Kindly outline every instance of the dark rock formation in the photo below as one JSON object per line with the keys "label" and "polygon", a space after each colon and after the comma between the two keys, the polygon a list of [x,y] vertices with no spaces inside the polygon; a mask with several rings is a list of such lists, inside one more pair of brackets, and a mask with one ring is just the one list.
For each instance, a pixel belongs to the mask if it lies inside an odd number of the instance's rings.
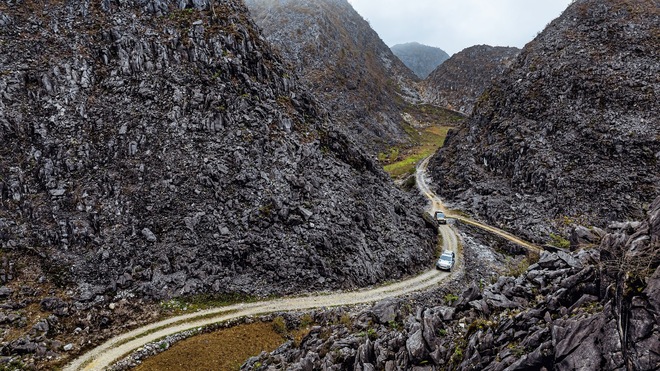
{"label": "dark rock formation", "polygon": [[[329,122],[323,108],[290,76],[253,25],[243,4],[237,1],[192,1],[106,1],[96,2],[0,3],[0,142],[0,243],[7,254],[34,256],[50,279],[73,288],[78,301],[98,301],[121,292],[152,298],[209,293],[273,294],[365,285],[410,274],[428,265],[434,251],[433,232],[425,227],[417,209],[358,148]],[[58,303],[42,302],[47,310],[61,310]]]}
{"label": "dark rock formation", "polygon": [[609,220],[639,219],[648,208],[648,201],[660,193],[660,98],[660,8],[655,1],[641,0],[578,0],[522,50],[510,70],[482,95],[464,129],[448,137],[445,146],[434,158],[430,166],[438,191],[447,198],[454,200],[477,217],[537,240],[546,241],[552,225],[558,231],[565,224],[577,222],[587,225],[605,226]]}
{"label": "dark rock formation", "polygon": [[479,45],[467,48],[460,52],[455,54],[433,71],[429,75],[423,83],[423,97],[431,103],[466,114],[470,114],[477,100],[486,88],[508,68],[520,51],[517,47],[495,47],[484,45]]}
{"label": "dark rock formation", "polygon": [[421,79],[425,79],[433,71],[450,57],[445,51],[439,48],[425,45],[414,42],[409,43],[395,45],[390,48],[395,55],[411,70]]}
{"label": "dark rock formation", "polygon": [[[452,308],[445,305],[407,309],[405,301],[377,303],[373,308],[356,316],[350,327],[336,324],[314,330],[296,347],[290,342],[270,354],[250,359],[242,369],[266,370],[273,366],[294,370],[331,369],[382,370],[435,370],[439,369],[518,370],[546,369],[551,370],[656,370],[660,364],[660,215],[660,198],[656,198],[646,220],[635,227],[606,235],[598,248],[571,253],[542,253],[539,261],[518,277],[501,276],[497,281],[481,290],[476,286],[468,287]],[[383,313],[388,322],[382,323]]]}
{"label": "dark rock formation", "polygon": [[352,136],[360,145],[374,153],[394,144],[407,143],[410,139],[402,127],[404,122],[401,116],[405,96],[418,94],[412,89],[412,83],[416,78],[391,51],[365,21],[346,0],[246,0],[254,21],[263,29],[264,34],[322,101],[328,103],[334,122],[348,129]]}

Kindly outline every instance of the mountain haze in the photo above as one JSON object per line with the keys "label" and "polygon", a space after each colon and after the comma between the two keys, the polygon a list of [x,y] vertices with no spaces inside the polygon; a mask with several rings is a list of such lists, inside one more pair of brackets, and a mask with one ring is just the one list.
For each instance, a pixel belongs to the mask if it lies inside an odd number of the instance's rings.
{"label": "mountain haze", "polygon": [[446,52],[439,48],[425,45],[414,42],[409,43],[398,44],[391,47],[392,52],[409,68],[421,79],[425,79],[429,74],[450,57]]}
{"label": "mountain haze", "polygon": [[406,143],[409,139],[402,127],[403,123],[401,116],[404,99],[409,95],[416,96],[412,83],[417,77],[396,57],[371,28],[368,22],[359,15],[346,0],[246,0],[254,21],[263,29],[264,34],[322,101],[328,103],[330,114],[338,124],[344,126],[361,145],[375,152],[394,144]]}

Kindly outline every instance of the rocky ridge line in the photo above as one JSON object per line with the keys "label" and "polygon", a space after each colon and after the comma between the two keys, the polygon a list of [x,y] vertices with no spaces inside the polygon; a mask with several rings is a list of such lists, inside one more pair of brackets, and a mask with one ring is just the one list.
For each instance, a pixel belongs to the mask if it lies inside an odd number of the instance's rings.
{"label": "rocky ridge line", "polygon": [[414,42],[401,44],[394,45],[390,48],[395,55],[412,71],[421,79],[426,79],[437,67],[450,58],[450,56],[442,49],[421,44]]}
{"label": "rocky ridge line", "polygon": [[465,49],[454,55],[431,72],[423,82],[423,90],[422,97],[427,101],[445,108],[450,109],[466,114],[470,114],[475,104],[486,88],[510,66],[520,50],[513,47],[494,47],[486,45],[477,45]]}

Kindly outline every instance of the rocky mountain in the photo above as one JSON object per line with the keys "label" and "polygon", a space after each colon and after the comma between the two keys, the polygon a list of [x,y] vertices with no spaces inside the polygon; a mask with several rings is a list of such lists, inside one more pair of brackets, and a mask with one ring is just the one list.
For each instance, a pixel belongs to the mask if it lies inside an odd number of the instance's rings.
{"label": "rocky mountain", "polygon": [[660,98],[660,8],[655,1],[579,0],[574,2],[536,38],[525,47],[507,72],[484,92],[462,130],[448,137],[445,146],[433,159],[430,167],[439,192],[458,206],[467,210],[475,216],[538,241],[548,242],[551,231],[566,232],[565,227],[574,223],[602,226],[611,220],[640,219],[648,208],[648,202],[660,193]]}
{"label": "rocky mountain", "polygon": [[425,79],[433,71],[444,62],[451,57],[442,49],[425,45],[415,42],[410,42],[412,43],[398,44],[391,47],[392,52],[411,70],[421,79]]}
{"label": "rocky mountain", "polygon": [[405,96],[417,96],[411,85],[416,78],[390,50],[370,26],[352,7],[347,0],[247,0],[246,3],[256,23],[261,27],[266,38],[273,44],[318,97],[329,105],[329,111],[335,122],[346,128],[359,144],[375,153],[394,144],[408,143],[409,137],[401,126],[405,123],[401,117]]}
{"label": "rocky mountain", "polygon": [[476,101],[487,87],[510,66],[520,50],[513,47],[494,47],[486,45],[477,45],[465,49],[454,55],[430,73],[424,82],[423,97],[428,101],[434,104],[466,114],[470,114]]}
{"label": "rocky mountain", "polygon": [[257,31],[242,1],[106,1],[96,2],[3,2],[0,6],[0,224],[1,261],[0,322],[3,330],[1,354],[55,360],[64,342],[74,338],[67,350],[77,350],[137,322],[142,299],[163,299],[175,296],[234,294],[262,295],[363,286],[417,272],[430,264],[435,250],[434,231],[425,225],[415,202],[396,188],[385,173],[330,121],[324,107],[300,85]]}
{"label": "rocky mountain", "polygon": [[660,197],[651,204],[649,215],[641,222],[613,224],[611,233],[604,236],[596,248],[590,247],[571,253],[542,253],[539,260],[518,276],[503,275],[488,284],[474,282],[458,296],[447,293],[436,306],[414,305],[419,301],[402,299],[383,301],[353,315],[350,321],[345,319],[346,314],[316,313],[315,319],[319,324],[297,345],[290,341],[271,353],[250,359],[241,369],[259,370],[280,369],[294,370],[337,369],[372,370],[436,370],[441,369],[472,370],[656,370],[660,364],[660,263]]}

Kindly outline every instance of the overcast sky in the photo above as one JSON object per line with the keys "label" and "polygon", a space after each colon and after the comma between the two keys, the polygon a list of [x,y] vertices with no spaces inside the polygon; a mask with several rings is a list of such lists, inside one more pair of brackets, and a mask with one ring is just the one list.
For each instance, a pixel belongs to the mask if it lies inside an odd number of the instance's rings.
{"label": "overcast sky", "polygon": [[513,46],[521,48],[535,37],[537,33],[543,30],[548,23],[559,16],[572,0],[348,0],[359,14],[367,20],[388,46],[415,41],[427,45],[439,47],[451,55],[473,45],[484,44],[495,46]]}

